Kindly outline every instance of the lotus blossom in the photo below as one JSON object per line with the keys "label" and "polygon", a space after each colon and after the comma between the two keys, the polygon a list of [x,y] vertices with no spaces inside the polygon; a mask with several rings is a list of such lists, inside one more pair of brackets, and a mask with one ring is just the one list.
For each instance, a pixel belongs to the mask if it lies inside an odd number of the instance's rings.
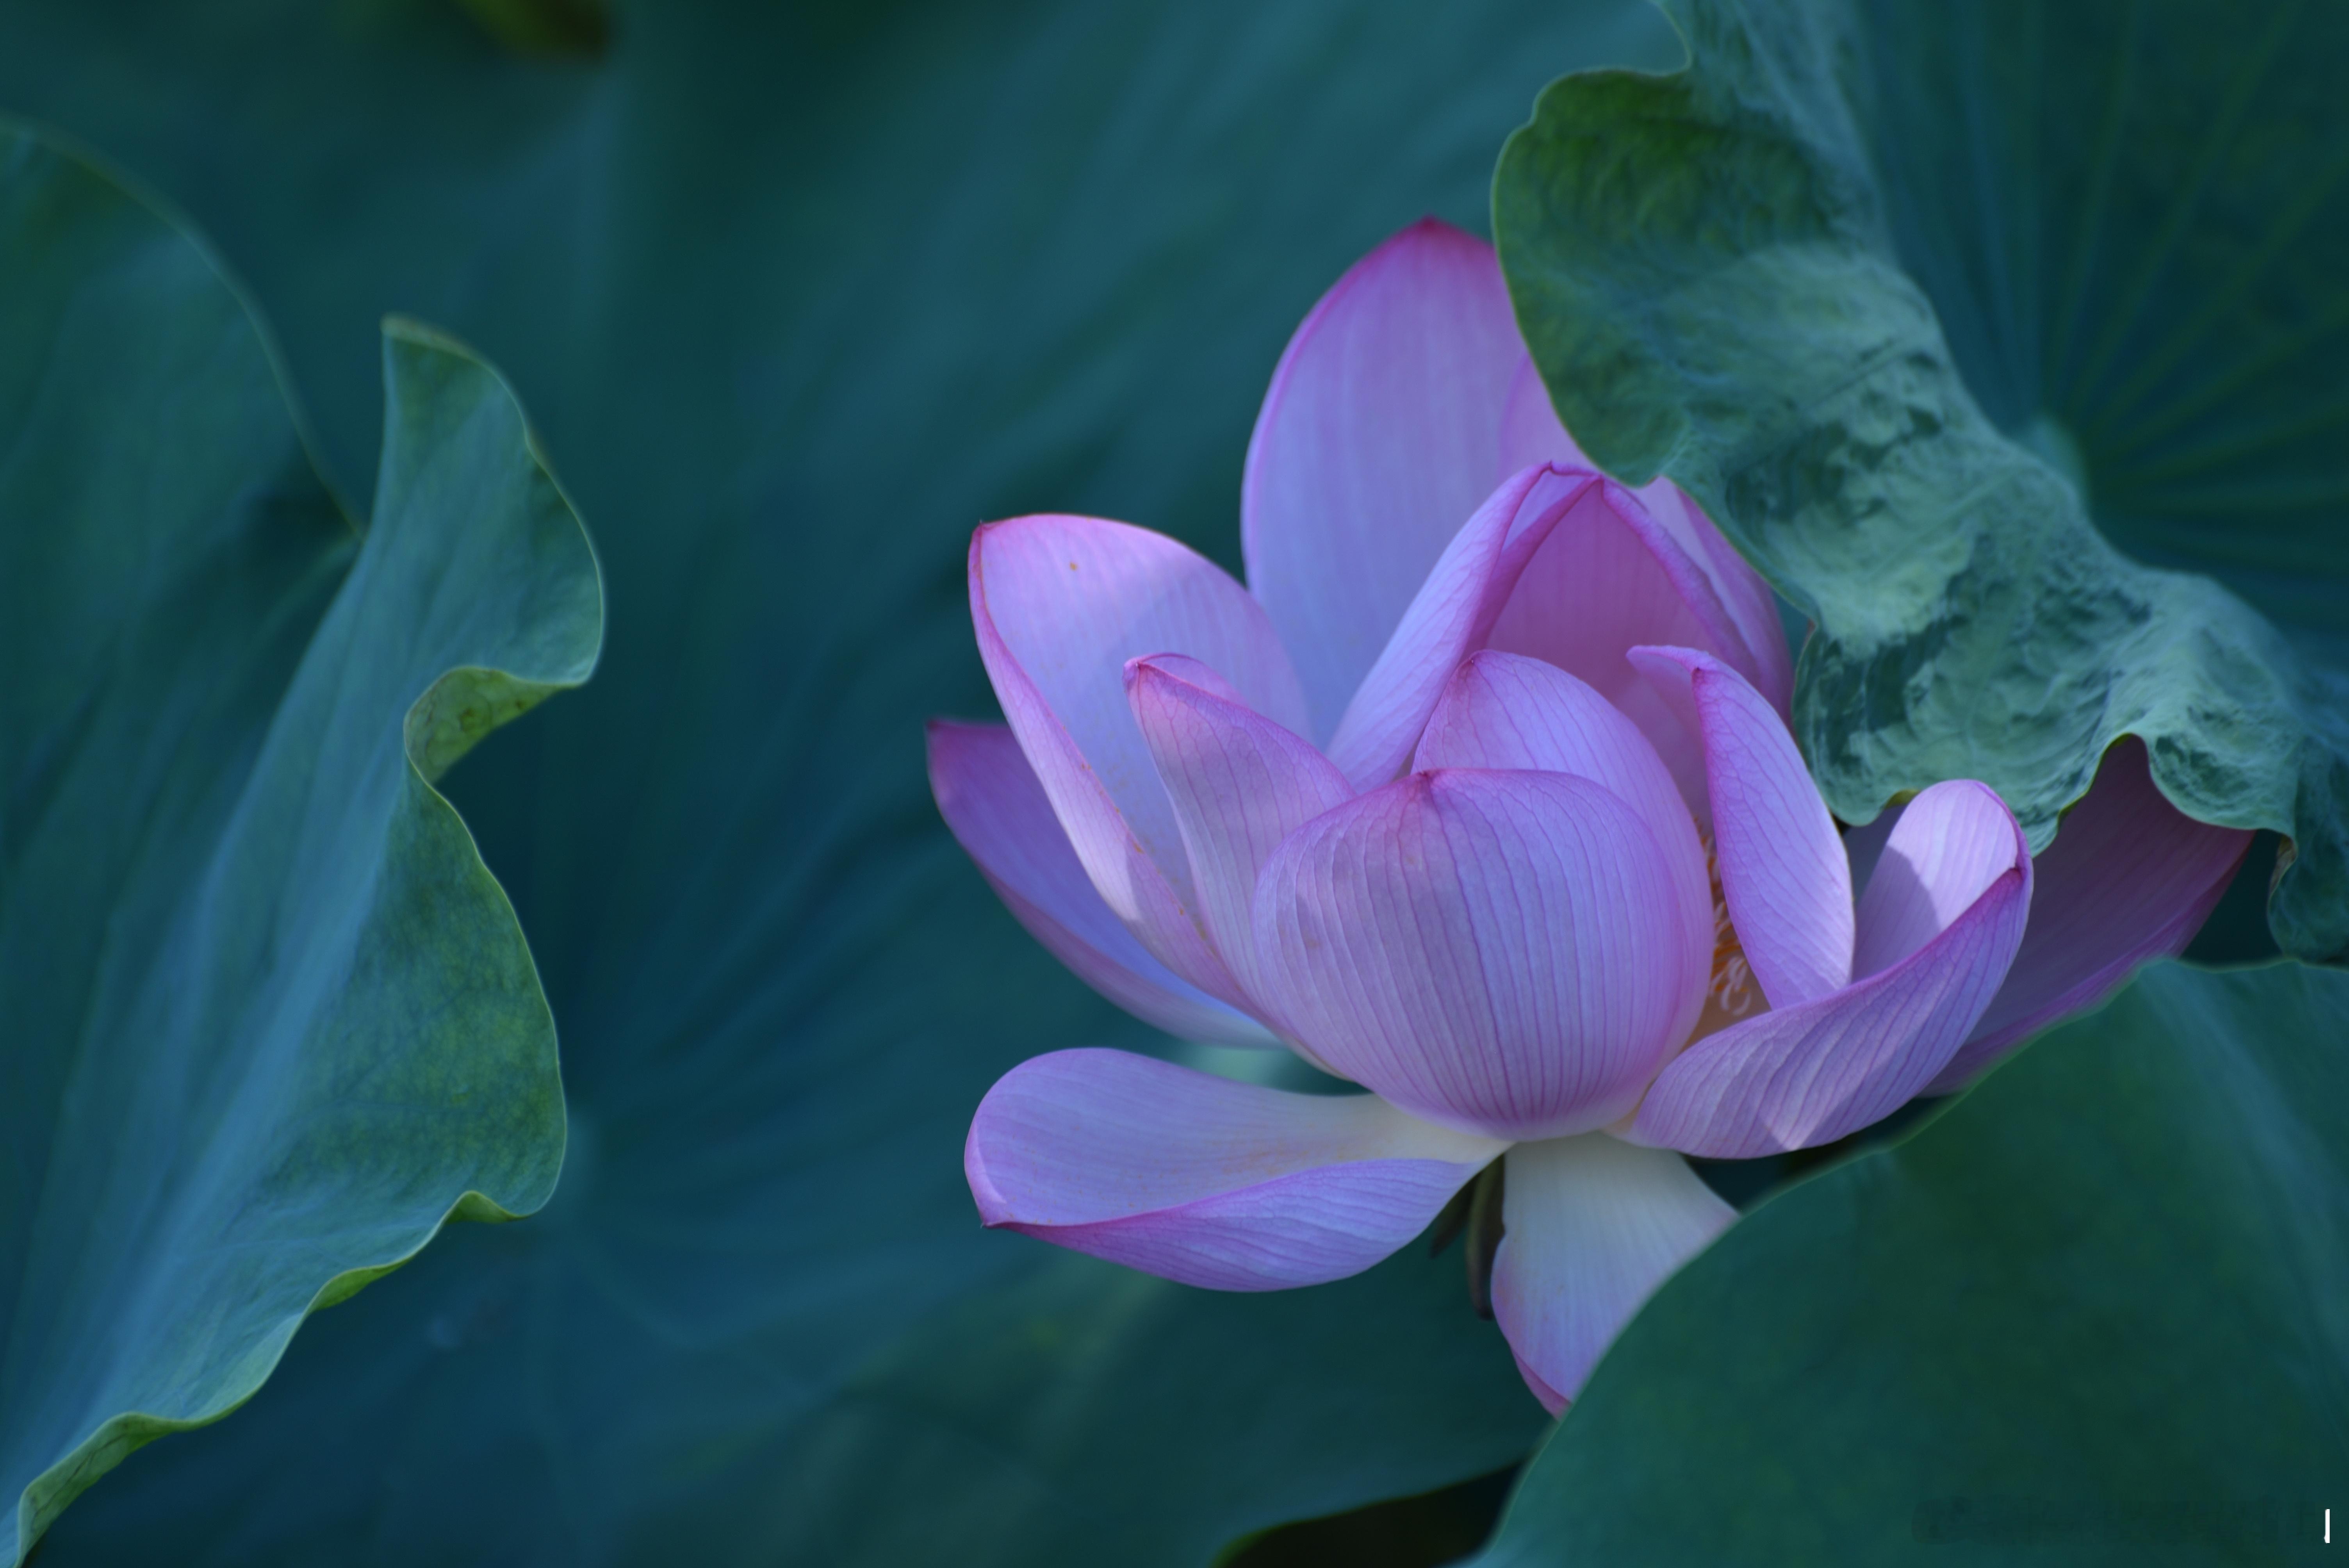
{"label": "lotus blossom", "polygon": [[1358,263],[1305,319],[1278,366],[1247,452],[1241,535],[1249,586],[1171,539],[1123,522],[1030,516],[978,529],[968,562],[973,624],[1008,726],[933,725],[931,778],[947,823],[1021,923],[1077,974],[1138,1016],[1187,1039],[1283,1047],[1368,1093],[1295,1094],[1117,1050],[1061,1050],[1015,1068],[984,1098],[967,1142],[966,1174],[984,1221],[1197,1286],[1253,1291],[1323,1283],[1364,1270],[1421,1233],[1471,1181],[1506,1156],[1489,1303],[1531,1390],[1556,1412],[1649,1293],[1735,1217],[1683,1157],[1744,1158],[1830,1142],[1977,1071],[2000,1051],[2191,937],[2242,853],[2248,835],[2191,822],[2153,789],[2141,746],[2122,745],[2037,861],[1999,796],[1975,781],[1940,782],[1866,828],[1839,832],[1785,726],[1792,674],[1772,593],[1691,500],[1665,480],[1635,491],[1590,467],[1559,423],[1521,341],[1491,248],[1426,222]]}

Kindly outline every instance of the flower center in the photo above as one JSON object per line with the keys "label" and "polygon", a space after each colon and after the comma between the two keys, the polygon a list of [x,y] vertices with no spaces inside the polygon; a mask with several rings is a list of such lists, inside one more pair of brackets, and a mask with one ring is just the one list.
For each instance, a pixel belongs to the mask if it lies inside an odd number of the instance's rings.
{"label": "flower center", "polygon": [[1723,892],[1716,853],[1709,834],[1704,836],[1708,874],[1713,906],[1714,943],[1708,992],[1708,1009],[1716,1009],[1731,1019],[1744,1016],[1762,998],[1730,916]]}
{"label": "flower center", "polygon": [[1701,832],[1706,853],[1708,876],[1713,906],[1713,948],[1704,1007],[1690,1037],[1690,1044],[1768,1008],[1768,1003],[1752,972],[1727,909],[1721,881],[1718,860],[1710,834]]}

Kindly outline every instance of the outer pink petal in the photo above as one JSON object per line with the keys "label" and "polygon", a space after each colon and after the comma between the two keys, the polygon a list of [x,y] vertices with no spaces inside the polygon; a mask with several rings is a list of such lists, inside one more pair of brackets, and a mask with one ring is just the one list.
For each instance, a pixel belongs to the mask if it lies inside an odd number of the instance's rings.
{"label": "outer pink petal", "polygon": [[1896,826],[1904,808],[1893,805],[1882,811],[1870,822],[1844,830],[1842,837],[1855,892],[1862,894],[1892,829]]}
{"label": "outer pink petal", "polygon": [[1237,1082],[1127,1053],[1090,1049],[1058,1052],[1026,1062],[998,1082],[978,1108],[966,1147],[966,1175],[984,1221],[1184,1283],[1226,1290],[1268,1290],[1327,1282],[1367,1269],[1419,1233],[1454,1193],[1506,1145],[1414,1120],[1371,1096],[1310,1097]]}
{"label": "outer pink petal", "polygon": [[1021,924],[1067,966],[1108,998],[1146,1022],[1184,1038],[1237,1045],[1274,1046],[1278,1043],[1260,1024],[1177,977],[1152,956],[1102,901],[1078,860],[1009,727],[935,720],[928,727],[929,771],[935,797],[951,830]]}
{"label": "outer pink petal", "polygon": [[969,599],[981,654],[1006,716],[1092,881],[1113,911],[1169,968],[1226,1001],[1238,1003],[1238,991],[1190,913],[1187,868],[1172,810],[1124,696],[1122,667],[1132,656],[1164,652],[1186,653],[1217,670],[1251,707],[1280,722],[1302,723],[1303,697],[1285,653],[1260,607],[1220,569],[1174,540],[1128,525],[1079,517],[1035,516],[984,526],[974,534],[969,557]]}
{"label": "outer pink petal", "polygon": [[1686,1011],[1673,1036],[1684,1038],[1703,1002],[1713,946],[1713,910],[1705,855],[1695,824],[1671,775],[1638,727],[1588,685],[1556,666],[1519,655],[1485,650],[1460,664],[1425,728],[1413,764],[1415,770],[1457,768],[1553,771],[1586,778],[1608,789],[1640,814],[1668,861],[1683,924]]}
{"label": "outer pink petal", "polygon": [[[1655,521],[1704,576],[1727,620],[1705,623],[1726,645],[1710,649],[1746,676],[1783,716],[1790,713],[1792,665],[1772,591],[1690,497],[1670,480],[1661,477],[1634,492]],[[1502,473],[1542,461],[1574,467],[1594,467],[1557,418],[1547,390],[1529,357],[1521,362],[1504,418]],[[1636,635],[1628,642],[1705,646],[1682,635]]]}
{"label": "outer pink petal", "polygon": [[1557,415],[1550,396],[1529,356],[1519,358],[1503,418],[1499,473],[1513,472],[1528,465],[1550,462],[1574,467],[1596,468],[1570,436]]}
{"label": "outer pink petal", "polygon": [[1242,497],[1243,546],[1249,582],[1286,638],[1309,696],[1311,722],[1292,727],[1317,738],[1328,738],[1438,557],[1498,479],[1502,425],[1515,374],[1526,356],[1493,249],[1484,242],[1430,219],[1398,233],[1350,269],[1305,318],[1277,368],[1249,445]]}
{"label": "outer pink petal", "polygon": [[1854,974],[1862,978],[1888,968],[1916,953],[1948,928],[2002,876],[2020,864],[2031,865],[2020,829],[2002,799],[1988,786],[1973,780],[1951,780],[1933,785],[1916,795],[1885,840],[1857,906]]}
{"label": "outer pink petal", "polygon": [[1505,1157],[1504,1234],[1494,1265],[1492,1297],[1495,1314],[1529,1387],[1553,1415],[1575,1396],[1613,1338],[1661,1283],[1734,1221],[1735,1210],[1710,1191],[1677,1152],[1632,1146],[1602,1133],[1516,1146]]}
{"label": "outer pink petal", "polygon": [[1453,669],[1465,655],[1484,643],[1525,568],[1554,530],[1603,483],[1593,470],[1542,467],[1525,469],[1506,480],[1464,524],[1438,560],[1345,711],[1330,743],[1330,758],[1358,789],[1391,781],[1403,768]]}
{"label": "outer pink petal", "polygon": [[1257,995],[1251,908],[1257,872],[1282,839],[1305,822],[1350,799],[1354,794],[1336,768],[1301,738],[1216,692],[1217,682],[1195,661],[1175,655],[1133,660],[1125,669],[1130,702],[1173,806],[1207,930],[1246,993]]}
{"label": "outer pink petal", "polygon": [[[1745,1021],[1700,1040],[1661,1071],[1639,1112],[1632,1133],[1640,1141],[1714,1158],[1746,1158],[1829,1142],[1881,1119],[1930,1083],[1971,1032],[2013,963],[2030,909],[2032,872],[2026,843],[2009,818],[2005,864],[1946,928],[1896,962],[1834,995]],[[1946,909],[1985,868],[1972,848],[1981,785],[1940,785],[1918,797],[1911,812],[1940,790],[1910,836],[1896,828],[1870,883],[1884,882],[1897,858],[1906,887],[1872,902],[1868,913],[1898,934],[1870,943],[1871,954],[1894,953],[1923,927],[1919,911]],[[1937,818],[1961,843],[1943,854],[1929,842]]]}
{"label": "outer pink petal", "polygon": [[1695,501],[1669,479],[1659,478],[1637,492],[1651,512],[1702,567],[1731,624],[1735,647],[1719,655],[1747,677],[1784,718],[1790,715],[1793,686],[1792,660],[1775,596],[1767,583],[1743,558]]}
{"label": "outer pink petal", "polygon": [[1622,1115],[1676,1040],[1671,1032],[1683,1012],[1683,928],[1669,864],[1637,811],[1599,785],[1557,773],[1452,770],[1413,775],[1317,818],[1283,842],[1258,877],[1255,920],[1264,987],[1279,1018],[1319,1059],[1417,1115],[1502,1138],[1553,1137],[1603,1126]]}
{"label": "outer pink petal", "polygon": [[[1609,480],[1556,527],[1524,571],[1491,634],[1490,645],[1555,663],[1588,682],[1640,724],[1697,805],[1702,799],[1701,759],[1694,737],[1625,659],[1628,649],[1640,644],[1686,646],[1712,653],[1753,683],[1766,677],[1718,590],[1702,549],[1657,515],[1640,495]],[[1684,526],[1688,521],[1674,501],[1669,514]]]}
{"label": "outer pink petal", "polygon": [[1706,654],[1685,648],[1634,648],[1629,656],[1668,703],[1690,715],[1690,727],[1702,741],[1715,853],[1724,902],[1749,965],[1773,1007],[1786,1008],[1829,995],[1847,983],[1852,973],[1855,916],[1848,861],[1834,823],[1782,719],[1746,679]]}
{"label": "outer pink petal", "polygon": [[2199,823],[2170,805],[2152,782],[2143,742],[2129,737],[2106,753],[2090,792],[2065,814],[2055,841],[2036,861],[2030,921],[2013,967],[1971,1036],[1926,1092],[1951,1092],[2023,1038],[2066,1014],[2093,1006],[2145,962],[2182,952],[2222,894],[2251,841],[2251,832]]}

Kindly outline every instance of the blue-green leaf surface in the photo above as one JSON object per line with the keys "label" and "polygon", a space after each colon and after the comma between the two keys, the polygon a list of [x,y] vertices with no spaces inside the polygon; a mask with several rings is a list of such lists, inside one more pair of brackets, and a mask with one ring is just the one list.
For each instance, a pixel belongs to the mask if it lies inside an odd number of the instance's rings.
{"label": "blue-green leaf surface", "polygon": [[2088,1565],[2329,1563],[2323,1537],[2349,1456],[2349,974],[2282,963],[2225,974],[2160,965],[2103,1009],[2047,1034],[1901,1144],[1857,1158],[1772,1199],[1668,1284],[1615,1346],[1522,1479],[1484,1568],[1568,1563],[1622,1565],[2054,1562]]}
{"label": "blue-green leaf surface", "polygon": [[612,597],[611,643],[596,681],[469,761],[449,781],[522,914],[562,1028],[573,1141],[560,1191],[531,1224],[463,1232],[311,1329],[235,1426],[163,1443],[63,1522],[55,1561],[221,1563],[1203,1563],[1244,1532],[1489,1472],[1520,1457],[1545,1425],[1495,1331],[1466,1306],[1458,1258],[1409,1254],[1343,1285],[1254,1297],[1198,1293],[978,1227],[959,1167],[968,1119],[991,1079],[1027,1055],[1084,1043],[1168,1049],[1067,976],[1004,913],[939,825],[922,775],[923,718],[992,710],[967,621],[963,555],[974,523],[1032,509],[1086,510],[1169,530],[1236,565],[1239,471],[1254,411],[1288,332],[1350,262],[1425,211],[1482,228],[1494,152],[1551,75],[1608,59],[1671,59],[1660,18],[1630,4],[1478,0],[1433,11],[1409,4],[619,5],[600,57],[522,56],[448,4],[323,6],[283,1],[199,15],[174,5],[16,5],[0,23],[0,99],[36,108],[134,163],[205,222],[280,323],[339,472],[363,479],[375,397],[344,366],[378,310],[407,308],[463,329],[513,376],[596,530]]}
{"label": "blue-green leaf surface", "polygon": [[601,625],[595,566],[578,522],[533,454],[512,397],[480,360],[426,329],[394,324],[383,338],[388,419],[373,529],[357,532],[311,469],[260,329],[199,245],[89,163],[26,130],[0,123],[0,1492],[12,1511],[6,1549],[19,1561],[69,1501],[142,1443],[214,1420],[253,1396],[305,1319],[414,1255],[448,1218],[512,1219],[545,1201],[563,1155],[563,1108],[550,1016],[513,912],[432,779],[491,727],[589,673]]}
{"label": "blue-green leaf surface", "polygon": [[1993,783],[2042,843],[2116,736],[2145,737],[2160,788],[2200,820],[2277,830],[2294,841],[2268,912],[2283,950],[2316,961],[2349,955],[2349,406],[2340,369],[2349,336],[2349,112],[2336,66],[2349,52],[2349,8],[2268,3],[2218,14],[2193,1],[1670,0],[1691,64],[1675,75],[1589,74],[1557,82],[1501,161],[1495,223],[1522,324],[1560,410],[1594,458],[1632,478],[1671,471],[1819,629],[1799,661],[1795,728],[1837,814],[1862,822],[1899,794],[1951,776]]}

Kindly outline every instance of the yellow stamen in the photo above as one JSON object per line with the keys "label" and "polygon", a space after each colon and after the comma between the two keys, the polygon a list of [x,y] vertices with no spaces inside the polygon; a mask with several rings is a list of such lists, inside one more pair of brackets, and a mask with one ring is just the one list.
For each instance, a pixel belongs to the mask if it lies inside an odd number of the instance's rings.
{"label": "yellow stamen", "polygon": [[1717,855],[1710,834],[1701,834],[1706,853],[1708,876],[1713,901],[1714,943],[1704,1008],[1691,1037],[1692,1042],[1725,1027],[1757,1011],[1767,1011],[1768,1005],[1754,975],[1728,912],[1721,880]]}

